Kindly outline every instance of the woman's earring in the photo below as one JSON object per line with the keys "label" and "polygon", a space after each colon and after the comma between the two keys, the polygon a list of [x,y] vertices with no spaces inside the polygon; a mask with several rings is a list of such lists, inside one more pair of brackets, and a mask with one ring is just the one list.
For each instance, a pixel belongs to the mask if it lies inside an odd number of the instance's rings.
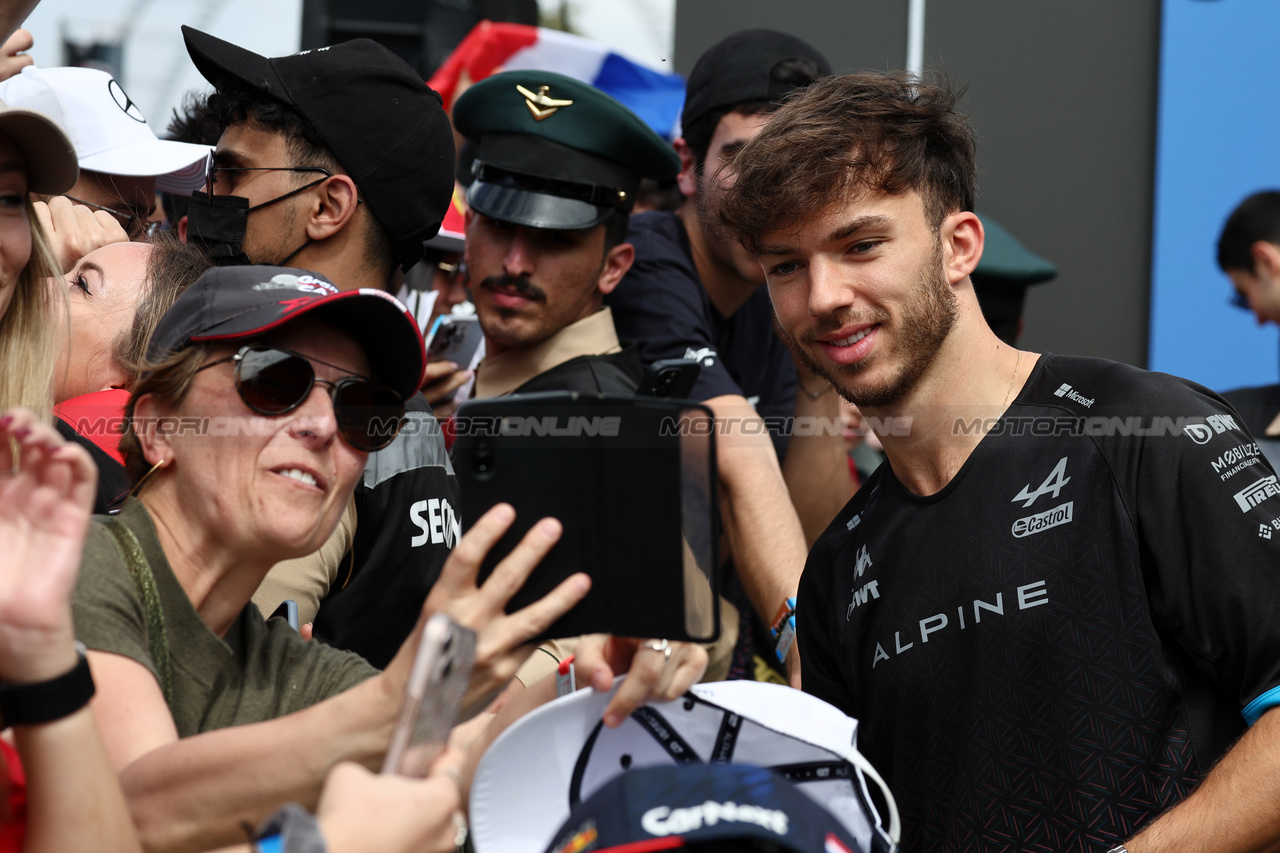
{"label": "woman's earring", "polygon": [[139,493],[145,483],[160,469],[169,464],[167,459],[163,458],[154,464],[139,480],[130,491],[129,496],[134,497]]}

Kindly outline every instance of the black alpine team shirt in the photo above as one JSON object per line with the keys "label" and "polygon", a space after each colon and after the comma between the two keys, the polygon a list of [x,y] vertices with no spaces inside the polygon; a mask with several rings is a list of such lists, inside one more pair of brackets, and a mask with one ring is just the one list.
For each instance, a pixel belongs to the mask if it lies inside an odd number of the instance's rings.
{"label": "black alpine team shirt", "polygon": [[[870,478],[813,547],[800,584],[798,626],[805,689],[861,720],[858,746],[885,777],[902,812],[904,851],[1095,851],[1109,849],[1187,794],[1247,725],[1280,700],[1280,484],[1253,440],[1220,397],[1188,381],[1097,359],[1044,355],[1006,416],[997,421],[947,487],[927,498],[908,493],[886,463]],[[956,430],[978,426],[960,411]]]}

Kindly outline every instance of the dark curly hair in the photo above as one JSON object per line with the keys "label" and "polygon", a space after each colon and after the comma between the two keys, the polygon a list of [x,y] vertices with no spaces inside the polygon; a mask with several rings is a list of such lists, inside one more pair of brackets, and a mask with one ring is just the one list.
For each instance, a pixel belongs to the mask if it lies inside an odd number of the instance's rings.
{"label": "dark curly hair", "polygon": [[864,73],[823,79],[796,93],[773,115],[766,127],[735,156],[736,181],[724,191],[706,199],[715,221],[750,251],[757,251],[761,235],[792,227],[860,191],[875,191],[896,195],[917,190],[922,196],[929,225],[936,230],[950,212],[974,209],[976,190],[976,159],[974,133],[956,106],[964,91],[952,89],[945,81],[925,82],[913,76]]}

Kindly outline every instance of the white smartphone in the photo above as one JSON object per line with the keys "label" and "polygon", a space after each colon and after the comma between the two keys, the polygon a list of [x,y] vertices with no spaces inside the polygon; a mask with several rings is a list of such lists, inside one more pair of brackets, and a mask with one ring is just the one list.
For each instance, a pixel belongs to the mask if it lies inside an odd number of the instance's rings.
{"label": "white smartphone", "polygon": [[409,677],[399,719],[391,739],[381,772],[421,778],[425,776],[430,765],[443,751],[464,699],[475,656],[476,635],[473,631],[454,622],[443,614],[435,614],[426,623]]}

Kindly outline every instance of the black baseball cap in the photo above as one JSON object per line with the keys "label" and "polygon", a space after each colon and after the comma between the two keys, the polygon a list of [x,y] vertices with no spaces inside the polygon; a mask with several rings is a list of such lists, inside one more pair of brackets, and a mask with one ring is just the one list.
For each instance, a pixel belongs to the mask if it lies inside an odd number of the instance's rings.
{"label": "black baseball cap", "polygon": [[188,347],[192,342],[249,340],[267,334],[303,316],[317,317],[350,334],[368,356],[375,379],[408,399],[417,391],[427,362],[422,338],[414,318],[400,302],[384,291],[369,289],[341,291],[322,275],[301,269],[258,265],[212,267],[186,289],[159,321],[148,348],[147,361],[155,363]]}
{"label": "black baseball cap", "polygon": [[257,92],[282,102],[299,112],[314,128],[356,184],[364,201],[391,236],[397,259],[406,270],[422,257],[423,241],[435,235],[449,205],[453,189],[454,137],[439,94],[427,86],[410,66],[385,47],[369,39],[357,39],[284,57],[267,58],[187,26],[181,27],[190,57],[201,74],[218,90]]}
{"label": "black baseball cap", "polygon": [[642,177],[664,180],[675,177],[681,165],[674,149],[626,106],[587,83],[549,71],[521,71],[497,73],[470,87],[454,104],[453,115],[457,130],[476,145],[472,181],[466,198],[470,207],[484,216],[537,228],[568,230],[589,228],[607,221],[615,212],[630,212]]}
{"label": "black baseball cap", "polygon": [[[714,110],[745,102],[758,101],[778,102],[794,89],[831,74],[831,65],[823,55],[805,41],[786,33],[768,29],[750,29],[734,33],[707,50],[697,61],[687,80],[686,99],[682,113],[682,127],[687,127]],[[780,63],[796,61],[812,66],[817,74],[799,74],[779,68]]]}
{"label": "black baseball cap", "polygon": [[681,849],[706,842],[760,842],[750,849],[789,851],[793,853],[858,853],[887,849],[882,839],[857,842],[837,818],[781,776],[764,767],[728,764],[655,766],[625,770],[574,809],[545,853],[646,853],[650,851]]}

